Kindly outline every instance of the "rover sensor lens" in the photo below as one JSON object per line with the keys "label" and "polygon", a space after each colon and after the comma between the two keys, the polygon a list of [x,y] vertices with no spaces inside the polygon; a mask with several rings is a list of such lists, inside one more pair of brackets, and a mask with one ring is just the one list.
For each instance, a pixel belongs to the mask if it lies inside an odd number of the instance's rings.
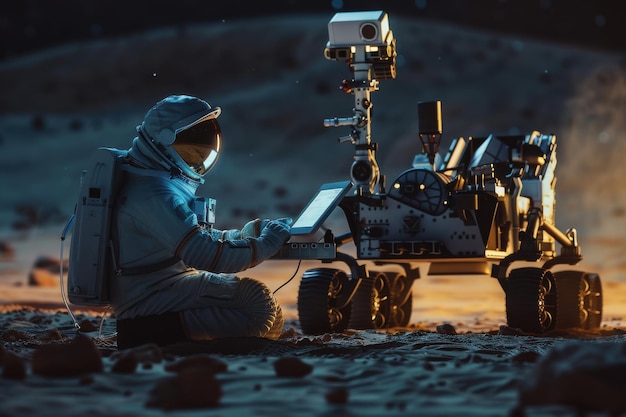
{"label": "rover sensor lens", "polygon": [[357,161],[353,164],[352,171],[352,176],[356,182],[364,182],[368,181],[371,177],[373,172],[372,167],[368,162],[362,161]]}
{"label": "rover sensor lens", "polygon": [[361,36],[363,40],[370,41],[374,40],[377,36],[378,31],[376,26],[374,24],[370,23],[366,23],[361,26],[360,30]]}

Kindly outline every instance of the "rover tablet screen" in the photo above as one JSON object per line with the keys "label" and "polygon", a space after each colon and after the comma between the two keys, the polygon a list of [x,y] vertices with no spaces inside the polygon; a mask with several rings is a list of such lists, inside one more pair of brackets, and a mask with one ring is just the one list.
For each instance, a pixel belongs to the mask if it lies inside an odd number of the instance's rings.
{"label": "rover tablet screen", "polygon": [[291,235],[300,235],[314,233],[334,209],[341,200],[347,193],[352,186],[350,181],[330,183],[322,185],[315,195],[296,219],[291,228]]}

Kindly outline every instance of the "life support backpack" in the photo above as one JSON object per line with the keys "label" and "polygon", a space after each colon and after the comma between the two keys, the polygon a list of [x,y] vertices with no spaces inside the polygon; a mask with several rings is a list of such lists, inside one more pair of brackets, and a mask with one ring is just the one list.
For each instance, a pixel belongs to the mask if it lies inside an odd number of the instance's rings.
{"label": "life support backpack", "polygon": [[73,229],[70,248],[67,293],[71,303],[80,305],[105,306],[110,304],[109,291],[109,279],[115,268],[116,253],[112,236],[112,219],[116,196],[123,182],[124,167],[128,165],[127,151],[104,147],[98,149],[94,154],[88,169],[82,172],[79,196],[75,209]]}

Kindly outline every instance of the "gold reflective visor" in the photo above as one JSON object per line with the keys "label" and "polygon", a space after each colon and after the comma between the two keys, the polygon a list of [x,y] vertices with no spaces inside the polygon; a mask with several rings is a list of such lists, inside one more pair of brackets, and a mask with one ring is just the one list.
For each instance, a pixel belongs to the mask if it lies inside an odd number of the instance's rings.
{"label": "gold reflective visor", "polygon": [[176,133],[176,137],[172,146],[178,154],[193,171],[202,176],[211,169],[216,162],[218,158],[221,146],[221,129],[215,117],[196,124],[189,128]]}

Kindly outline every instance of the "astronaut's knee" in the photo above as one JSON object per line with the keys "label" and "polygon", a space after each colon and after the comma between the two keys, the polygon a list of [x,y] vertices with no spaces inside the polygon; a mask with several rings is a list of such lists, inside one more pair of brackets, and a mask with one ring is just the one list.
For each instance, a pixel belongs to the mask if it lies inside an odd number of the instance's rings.
{"label": "astronaut's knee", "polygon": [[284,317],[282,313],[282,309],[281,309],[279,304],[277,302],[277,309],[275,319],[269,331],[265,336],[266,338],[274,340],[278,339],[282,334],[284,326]]}
{"label": "astronaut's knee", "polygon": [[280,306],[267,286],[261,282],[250,278],[242,278],[236,291],[233,300],[234,307],[240,311],[244,311],[248,319],[247,327],[249,336],[266,337],[266,338],[277,339],[282,332],[284,320]]}

